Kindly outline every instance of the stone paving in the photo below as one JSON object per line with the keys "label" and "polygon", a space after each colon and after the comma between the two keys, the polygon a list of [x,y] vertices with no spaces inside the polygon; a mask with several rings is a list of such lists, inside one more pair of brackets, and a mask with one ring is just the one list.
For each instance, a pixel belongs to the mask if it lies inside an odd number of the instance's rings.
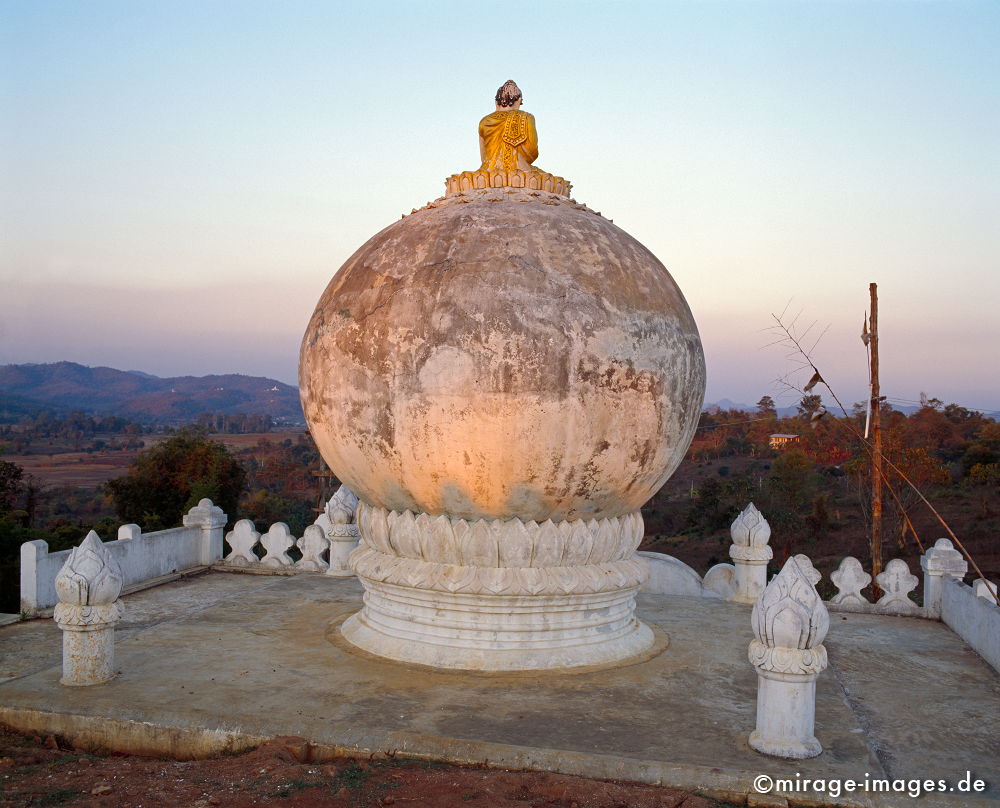
{"label": "stone paving", "polygon": [[[361,587],[355,580],[305,574],[292,577],[209,573],[126,596],[126,619],[118,626],[117,679],[91,688],[60,687],[60,632],[49,619],[0,626],[0,721],[19,729],[57,733],[90,747],[190,757],[243,748],[275,735],[297,735],[330,750],[392,753],[639,781],[739,797],[753,792],[754,777],[948,780],[954,786],[968,773],[990,784],[983,794],[948,793],[922,796],[918,805],[1000,806],[1000,676],[943,624],[920,619],[834,613],[827,641],[831,667],[818,678],[816,733],[825,750],[817,759],[792,762],[757,755],[746,743],[755,721],[756,675],[745,654],[750,638],[749,607],[710,599],[642,595],[638,615],[658,631],[660,653],[622,668],[538,675],[446,672],[388,662],[352,650],[339,638],[338,623],[360,607]],[[792,804],[914,805],[907,795],[819,794],[810,788],[786,793]]]}

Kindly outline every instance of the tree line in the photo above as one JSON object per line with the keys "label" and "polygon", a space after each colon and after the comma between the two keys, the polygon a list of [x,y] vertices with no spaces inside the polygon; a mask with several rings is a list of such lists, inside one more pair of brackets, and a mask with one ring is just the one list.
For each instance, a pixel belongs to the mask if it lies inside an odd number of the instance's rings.
{"label": "tree line", "polygon": [[315,520],[320,502],[330,495],[337,481],[330,474],[319,478],[320,458],[309,433],[278,442],[262,439],[255,444],[235,452],[204,429],[194,426],[180,429],[151,448],[140,451],[126,473],[93,490],[44,485],[16,463],[0,458],[0,611],[16,610],[19,551],[21,543],[42,538],[53,552],[75,546],[91,528],[106,540],[113,538],[120,523],[136,523],[147,533],[179,525],[184,514],[202,498],[210,498],[229,515],[230,527],[239,518],[250,518],[262,532],[276,521],[285,521],[296,536]]}
{"label": "tree line", "polygon": [[[723,560],[729,523],[749,501],[756,502],[772,524],[775,552],[817,552],[838,559],[847,554],[868,557],[864,538],[871,530],[871,461],[864,439],[866,416],[864,405],[855,405],[849,414],[826,412],[820,395],[804,395],[792,416],[779,417],[772,397],[763,396],[754,409],[714,409],[703,413],[683,468],[645,508],[648,540],[672,535],[715,536],[722,549],[712,560]],[[994,419],[964,407],[925,397],[917,410],[908,415],[883,402],[881,411],[883,455],[886,459],[883,534],[891,553],[902,555],[919,551],[919,543],[938,534],[940,527],[903,476],[944,511],[987,558],[988,565],[1000,568],[1000,518],[1000,425]]]}
{"label": "tree line", "polygon": [[[74,410],[64,414],[43,410],[21,417],[14,423],[0,423],[0,443],[6,444],[8,452],[15,455],[34,453],[49,454],[72,451],[96,452],[143,448],[145,443],[140,436],[154,434],[172,434],[178,427],[162,423],[143,423],[116,415],[96,415]],[[274,425],[272,417],[266,414],[226,413],[203,413],[196,418],[196,425],[209,434],[249,434],[270,432]]]}

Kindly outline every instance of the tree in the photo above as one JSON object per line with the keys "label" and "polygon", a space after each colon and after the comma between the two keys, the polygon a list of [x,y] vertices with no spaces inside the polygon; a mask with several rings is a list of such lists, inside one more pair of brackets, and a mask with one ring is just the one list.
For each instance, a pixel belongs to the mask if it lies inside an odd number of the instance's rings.
{"label": "tree", "polygon": [[1000,463],[1000,424],[993,422],[988,422],[977,431],[972,442],[962,446],[964,450],[960,460],[961,468],[963,477],[969,475],[973,467],[980,465],[990,465]]}
{"label": "tree", "polygon": [[906,435],[908,444],[912,447],[917,448],[922,447],[937,451],[956,444],[957,427],[943,412],[938,399],[930,399],[927,404],[911,415],[906,420]]}
{"label": "tree", "polygon": [[765,417],[776,417],[776,406],[773,398],[765,394],[756,404],[759,414]]}
{"label": "tree", "polygon": [[783,538],[789,545],[795,534],[802,532],[806,518],[810,514],[818,485],[818,479],[814,463],[802,449],[791,449],[781,454],[772,464],[771,474],[767,483],[767,517],[775,529],[776,538]]}
{"label": "tree", "polygon": [[707,478],[695,490],[694,499],[686,514],[686,518],[688,529],[704,535],[728,528],[740,511],[751,501],[755,487],[749,475],[727,477],[724,481],[714,477]]}
{"label": "tree", "polygon": [[994,463],[987,464],[977,464],[972,467],[966,481],[980,490],[980,500],[981,516],[986,517],[992,515],[989,506],[990,496],[1000,490],[1000,464]]}
{"label": "tree", "polygon": [[183,515],[202,498],[209,498],[231,516],[235,515],[246,478],[246,470],[223,444],[210,440],[201,430],[186,428],[154,447],[139,453],[126,475],[107,482],[106,487],[118,516],[125,521],[139,524],[147,531],[167,528],[179,524]]}
{"label": "tree", "polygon": [[285,522],[294,535],[301,535],[307,526],[313,522],[316,516],[310,501],[283,496],[262,488],[255,491],[242,501],[240,515],[253,521],[257,530],[262,533],[267,531],[274,522]]}
{"label": "tree", "polygon": [[798,414],[801,417],[808,418],[819,409],[822,404],[822,399],[820,394],[805,394],[797,406]]}
{"label": "tree", "polygon": [[0,515],[5,514],[13,508],[22,490],[23,468],[15,463],[0,460]]}
{"label": "tree", "polygon": [[[885,453],[885,457],[890,460],[895,468],[889,470],[886,483],[891,485],[894,494],[887,499],[889,522],[894,524],[898,547],[902,549],[905,545],[905,537],[910,528],[909,514],[922,501],[912,486],[929,496],[931,487],[949,483],[950,477],[945,466],[925,448],[898,448],[890,443]],[[899,472],[905,475],[905,479],[900,479]],[[891,528],[886,531],[887,535],[891,532]]]}
{"label": "tree", "polygon": [[978,440],[968,445],[960,459],[962,477],[968,476],[973,468],[980,465],[997,464],[1000,460],[1000,452],[988,442]]}

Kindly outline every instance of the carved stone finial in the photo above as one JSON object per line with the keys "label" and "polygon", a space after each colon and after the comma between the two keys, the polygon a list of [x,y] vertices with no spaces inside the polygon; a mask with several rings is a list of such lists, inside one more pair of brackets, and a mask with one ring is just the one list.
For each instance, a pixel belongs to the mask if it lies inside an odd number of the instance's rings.
{"label": "carved stone finial", "polygon": [[754,606],[751,621],[755,638],[749,645],[749,659],[758,671],[757,725],[749,740],[751,747],[763,753],[787,758],[808,758],[819,754],[823,749],[814,735],[815,697],[815,679],[827,665],[827,654],[822,642],[829,628],[829,615],[815,588],[818,574],[806,556],[796,556],[789,559],[781,571],[768,585]]}
{"label": "carved stone finial", "polygon": [[871,575],[865,572],[859,560],[853,557],[845,557],[835,571],[829,576],[839,591],[831,600],[831,604],[861,609],[867,609],[871,604],[860,592],[871,583]]}
{"label": "carved stone finial", "polygon": [[734,563],[733,583],[734,589],[730,599],[735,601],[749,604],[755,602],[766,586],[766,564],[773,556],[773,551],[767,543],[772,532],[767,521],[751,502],[737,517],[732,524],[731,529],[732,544],[730,548],[730,556]]}
{"label": "carved stone finial", "polygon": [[230,553],[223,559],[222,563],[229,566],[250,566],[255,565],[261,560],[253,549],[258,543],[261,535],[255,530],[254,523],[247,519],[241,519],[234,525],[234,529],[227,534],[225,538],[231,549]]}
{"label": "carved stone finial", "polygon": [[771,534],[771,530],[768,522],[752,502],[737,516],[732,524],[730,530],[733,543],[738,546],[751,546],[758,547],[767,545]]}
{"label": "carved stone finial", "polygon": [[302,558],[294,564],[297,569],[318,572],[325,572],[329,564],[322,558],[322,554],[329,546],[329,541],[322,528],[315,524],[306,527],[304,534],[295,544],[302,553]]}
{"label": "carved stone finial", "polygon": [[326,505],[325,512],[329,521],[332,525],[345,524],[350,524],[354,522],[359,499],[347,486],[341,485]]}
{"label": "carved stone finial", "polygon": [[124,582],[124,577],[120,567],[94,531],[90,531],[80,545],[73,549],[55,580],[55,586],[60,602],[76,606],[91,606],[108,604],[119,598]]}
{"label": "carved stone finial", "polygon": [[329,549],[329,562],[325,569],[326,574],[337,577],[349,577],[354,575],[348,564],[349,555],[358,547],[360,534],[356,520],[359,503],[358,497],[346,486],[341,485],[325,506],[324,511],[316,520],[315,526],[322,530]]}
{"label": "carved stone finial", "polygon": [[808,560],[804,564],[799,555],[789,559],[779,574],[774,577],[754,606],[751,617],[752,626],[757,641],[766,647],[805,650],[816,648],[821,644],[829,628],[829,615],[815,588],[817,572]]}
{"label": "carved stone finial", "polygon": [[293,564],[293,560],[286,552],[295,545],[295,539],[291,534],[286,523],[278,522],[272,525],[267,532],[261,536],[260,543],[267,552],[261,561],[261,565],[276,568],[289,567]]}
{"label": "carved stone finial", "polygon": [[822,574],[814,567],[810,558],[804,554],[797,554],[792,557],[796,562],[800,570],[813,587],[822,580]]}
{"label": "carved stone finial", "polygon": [[63,633],[63,675],[60,681],[63,685],[80,686],[99,684],[114,677],[114,627],[123,615],[123,606],[118,600],[125,580],[121,568],[95,532],[91,531],[80,545],[73,549],[56,578],[55,585],[60,602],[55,607],[53,618]]}
{"label": "carved stone finial", "polygon": [[905,561],[897,558],[891,560],[876,578],[879,585],[884,591],[884,595],[875,604],[876,611],[897,614],[917,613],[921,610],[908,596],[909,592],[916,588],[919,582],[918,578],[911,574]]}

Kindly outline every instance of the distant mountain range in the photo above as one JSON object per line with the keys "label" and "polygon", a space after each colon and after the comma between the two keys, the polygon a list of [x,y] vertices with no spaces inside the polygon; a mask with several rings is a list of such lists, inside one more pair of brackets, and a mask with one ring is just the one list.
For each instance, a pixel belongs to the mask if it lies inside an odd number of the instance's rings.
{"label": "distant mountain range", "polygon": [[[757,406],[753,405],[735,402],[727,398],[722,399],[714,402],[705,402],[702,409],[705,411],[722,411],[737,410],[747,412],[752,414],[757,412]],[[776,412],[779,417],[791,417],[797,415],[798,409],[796,405],[782,407],[777,407]]]}
{"label": "distant mountain range", "polygon": [[[65,361],[56,363],[0,366],[0,422],[9,421],[44,410],[63,412],[78,410],[93,414],[114,414],[144,422],[191,423],[202,413],[269,415],[276,420],[296,424],[304,423],[298,388],[270,378],[231,374],[161,378],[138,370],[123,371],[106,367],[91,367]],[[756,406],[725,399],[704,403],[704,409],[756,411]],[[797,407],[778,407],[778,416],[795,416]],[[893,405],[908,414],[918,410],[915,406]],[[986,413],[994,418],[1000,413]]]}
{"label": "distant mountain range", "polygon": [[269,415],[277,420],[296,423],[304,422],[297,388],[269,378],[233,374],[161,378],[139,371],[125,371],[104,367],[89,367],[71,362],[10,365],[0,368],[0,417],[10,418],[45,410],[61,412],[77,410],[95,414],[112,414],[144,421],[189,423],[203,413]]}

